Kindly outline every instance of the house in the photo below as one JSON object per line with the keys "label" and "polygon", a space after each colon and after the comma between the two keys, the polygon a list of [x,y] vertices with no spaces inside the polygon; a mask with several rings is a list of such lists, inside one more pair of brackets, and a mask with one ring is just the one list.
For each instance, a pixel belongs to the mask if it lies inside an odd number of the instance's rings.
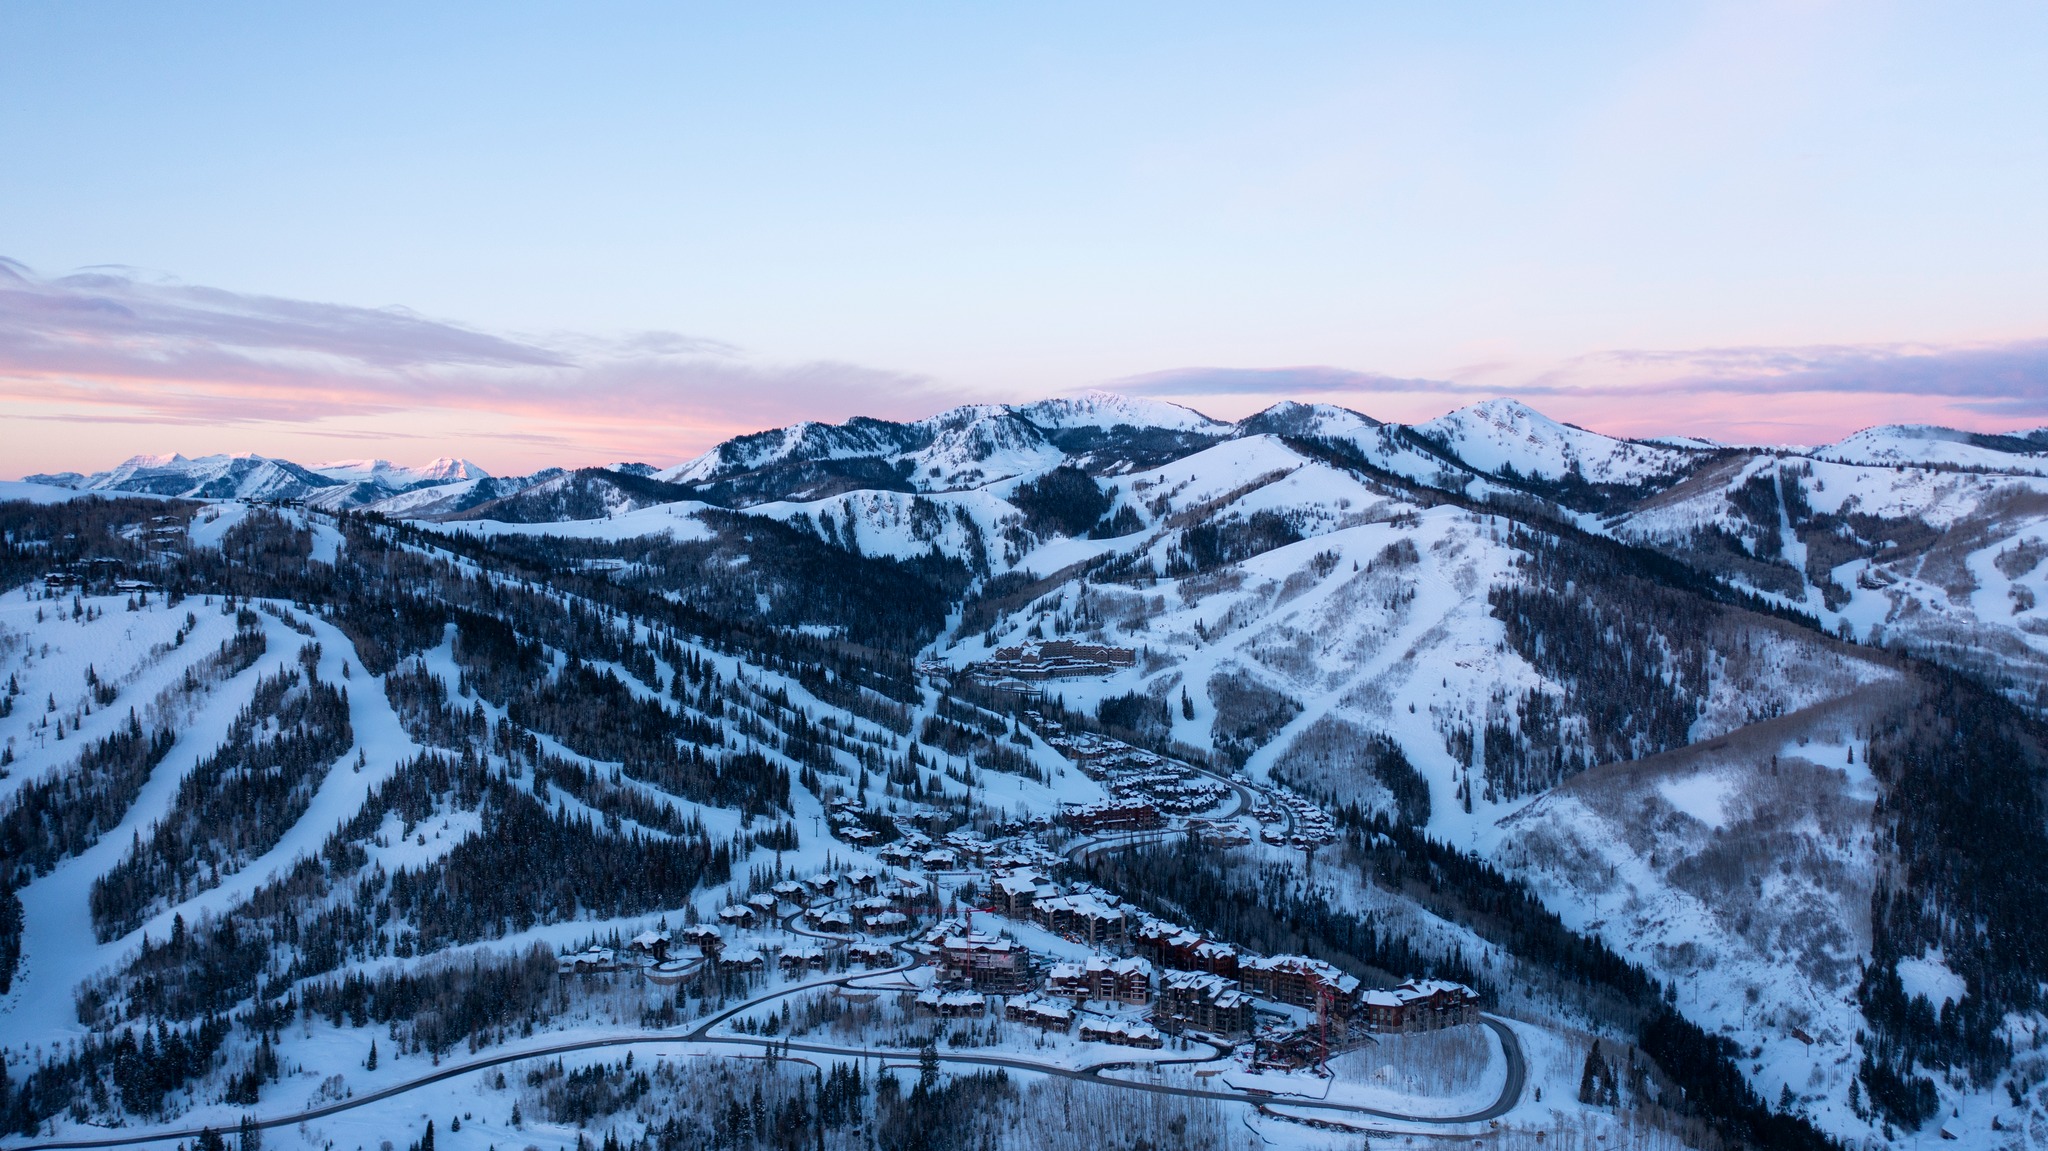
{"label": "house", "polygon": [[896,910],[896,901],[880,896],[871,896],[853,901],[848,908],[857,920],[865,921],[869,916]]}
{"label": "house", "polygon": [[842,909],[822,912],[814,909],[804,915],[813,930],[841,934],[851,934],[855,929],[852,913]]}
{"label": "house", "polygon": [[1036,996],[1024,996],[1008,998],[1005,1006],[1004,1019],[1050,1030],[1065,1032],[1071,1026],[1075,1013],[1072,1007]]}
{"label": "house", "polygon": [[754,949],[742,949],[724,955],[720,962],[720,966],[729,971],[735,970],[750,973],[760,973],[766,970],[766,959],[761,951]]}
{"label": "house", "polygon": [[844,879],[852,890],[862,895],[871,896],[877,894],[880,880],[876,874],[863,868],[846,873]]}
{"label": "house", "polygon": [[1086,1017],[1080,1025],[1079,1038],[1085,1042],[1099,1042],[1150,1049],[1158,1049],[1164,1047],[1164,1038],[1156,1028],[1142,1022]]}
{"label": "house", "polygon": [[671,943],[671,936],[667,931],[647,930],[634,937],[628,944],[628,949],[640,955],[648,957],[659,963],[668,960]]}
{"label": "house", "polygon": [[560,957],[558,961],[558,972],[562,974],[582,974],[617,970],[619,966],[616,954],[612,948],[593,946],[583,952]]}
{"label": "house", "polygon": [[805,881],[814,898],[827,898],[836,894],[839,887],[839,880],[832,875],[821,873],[811,877]]}
{"label": "house", "polygon": [[791,879],[785,879],[774,884],[771,890],[779,900],[793,904],[801,905],[806,902],[808,890],[804,883]]}
{"label": "house", "polygon": [[826,953],[822,947],[813,944],[789,948],[783,951],[779,958],[779,966],[787,974],[799,974],[806,971],[824,969],[827,961]]}
{"label": "house", "polygon": [[1014,994],[1028,990],[1029,972],[1024,951],[1015,942],[978,933],[948,934],[942,939],[939,952],[942,977],[950,981],[965,983],[978,992]]}
{"label": "house", "polygon": [[852,943],[847,948],[847,956],[850,963],[857,963],[870,969],[882,968],[892,966],[896,960],[895,951],[886,945],[865,943]]}
{"label": "house", "polygon": [[1155,1025],[1169,1033],[1196,1030],[1227,1038],[1234,1038],[1249,1034],[1256,1024],[1253,1000],[1241,988],[1237,980],[1201,971],[1173,971],[1162,974],[1152,1015]]}
{"label": "house", "polygon": [[959,860],[975,864],[984,864],[993,846],[988,840],[970,830],[962,829],[948,833],[945,837],[944,845],[952,849]]}
{"label": "house", "polygon": [[718,911],[718,918],[722,923],[741,929],[752,929],[756,924],[759,917],[755,909],[745,905],[729,905]]}
{"label": "house", "polygon": [[883,934],[897,933],[907,930],[909,925],[909,917],[901,912],[891,910],[879,912],[866,916],[863,921],[865,930]]}
{"label": "house", "polygon": [[917,1006],[945,1018],[980,1018],[986,1015],[988,1001],[982,994],[966,991],[943,992],[935,987],[920,993],[916,999]]}
{"label": "house", "polygon": [[951,849],[935,848],[924,853],[920,858],[921,865],[928,871],[951,871],[957,867],[957,856]]}
{"label": "house", "polygon": [[699,924],[684,928],[682,935],[685,942],[696,947],[705,958],[716,959],[724,945],[724,939],[718,928],[707,924]]}
{"label": "house", "polygon": [[881,848],[876,854],[883,863],[897,867],[910,867],[919,857],[914,850],[902,843],[892,843]]}
{"label": "house", "polygon": [[754,909],[757,915],[763,921],[771,921],[775,918],[778,907],[778,901],[775,895],[768,893],[757,893],[746,899],[746,905]]}

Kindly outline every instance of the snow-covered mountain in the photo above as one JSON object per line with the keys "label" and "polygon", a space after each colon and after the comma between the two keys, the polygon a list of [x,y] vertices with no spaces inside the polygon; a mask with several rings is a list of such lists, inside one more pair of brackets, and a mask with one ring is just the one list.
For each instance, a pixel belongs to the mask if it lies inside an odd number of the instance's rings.
{"label": "snow-covered mountain", "polygon": [[1689,468],[1697,454],[1673,447],[1612,438],[1551,419],[1525,404],[1508,398],[1481,402],[1412,427],[1413,432],[1467,466],[1490,476],[1558,481],[1576,474],[1589,484],[1631,486],[1677,477]]}
{"label": "snow-covered mountain", "polygon": [[2007,473],[2048,474],[2048,435],[2041,430],[1998,435],[1966,432],[1930,425],[1888,425],[1865,429],[1812,452],[1818,459],[1876,466],[1910,466]]}
{"label": "snow-covered mountain", "polygon": [[[1217,817],[1250,843],[1202,849],[1217,828],[1176,822],[1169,856],[1095,872],[1152,915],[1144,885],[1201,875],[1170,913],[1229,925],[1240,948],[1314,950],[1362,978],[1437,974],[1477,984],[1528,1044],[1532,1092],[1499,1117],[1518,1137],[1586,1123],[1579,1145],[1617,1145],[1679,1112],[1736,1142],[1799,1146],[1816,1129],[1860,1147],[1940,1137],[1988,1146],[2042,1117],[2048,940],[2037,911],[2048,894],[2048,486],[2028,437],[1880,427],[1814,451],[1611,438],[1496,400],[1410,426],[1327,405],[1280,404],[1232,425],[1172,405],[1097,395],[1034,404],[965,406],[916,422],[807,423],[741,437],[670,470],[624,465],[491,478],[451,460],[417,470],[364,461],[315,469],[257,457],[141,458],[64,487],[214,498],[220,503],[13,503],[0,633],[10,703],[0,707],[0,834],[20,858],[22,987],[0,1003],[11,1082],[29,1082],[31,1051],[80,1038],[114,1045],[133,1020],[249,1019],[172,1103],[211,1118],[229,1090],[279,1100],[261,1052],[347,1077],[337,1092],[390,1085],[356,1050],[381,1035],[408,1069],[452,1052],[663,1025],[755,983],[671,985],[561,977],[559,957],[656,931],[743,918],[736,904],[765,894],[776,918],[729,939],[735,955],[798,944],[773,884],[848,862],[986,907],[989,886],[874,856],[876,836],[1001,844],[1049,870],[1062,812],[1133,788],[1085,738],[1132,741],[1131,764],[1190,763],[1273,807]],[[991,686],[1022,652],[1058,639],[1109,652],[1087,676]],[[144,1115],[37,1054],[39,1082],[75,1084],[64,1104],[29,1098],[43,1121]],[[1632,1112],[1577,1098],[1596,1035],[1619,1063]],[[1088,960],[1088,946],[985,912],[1047,964]],[[379,980],[394,972],[433,982],[434,1010],[378,1006]],[[526,995],[509,1016],[461,1000],[462,971],[490,970],[492,995]],[[167,749],[79,754],[123,733],[127,705]],[[1031,1055],[1064,1039],[994,1034],[974,1048]],[[836,994],[747,1026],[805,1026]],[[414,521],[405,529],[329,512],[358,505]],[[465,1116],[465,1136],[514,1139]]]}
{"label": "snow-covered mountain", "polygon": [[395,492],[422,486],[442,485],[485,478],[490,474],[469,460],[448,457],[440,457],[422,466],[405,467],[380,459],[339,461],[311,466],[311,470],[333,479],[349,482],[370,482]]}
{"label": "snow-covered mountain", "polygon": [[94,492],[134,492],[199,499],[303,500],[331,510],[362,507],[404,492],[484,479],[488,474],[470,461],[444,457],[417,468],[400,467],[383,460],[342,461],[310,467],[254,454],[222,454],[191,458],[175,454],[134,456],[111,469],[88,475],[73,472],[26,477],[30,481]]}

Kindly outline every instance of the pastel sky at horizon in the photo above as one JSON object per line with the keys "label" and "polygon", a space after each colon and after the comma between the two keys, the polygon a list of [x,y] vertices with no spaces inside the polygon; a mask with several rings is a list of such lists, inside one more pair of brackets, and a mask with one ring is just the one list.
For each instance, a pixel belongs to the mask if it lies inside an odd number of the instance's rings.
{"label": "pastel sky at horizon", "polygon": [[2048,9],[2037,3],[1677,2],[1657,4],[934,5],[9,3],[0,18],[0,475],[104,468],[135,452],[253,451],[296,459],[469,457],[502,474],[550,464],[682,460],[729,435],[804,419],[915,418],[957,403],[1024,401],[1098,386],[1165,398],[1233,419],[1284,398],[1337,402],[1385,419],[1416,420],[1498,394],[1615,435],[1695,434],[1737,442],[1818,443],[1879,422],[1934,422],[1987,431],[2048,425]]}

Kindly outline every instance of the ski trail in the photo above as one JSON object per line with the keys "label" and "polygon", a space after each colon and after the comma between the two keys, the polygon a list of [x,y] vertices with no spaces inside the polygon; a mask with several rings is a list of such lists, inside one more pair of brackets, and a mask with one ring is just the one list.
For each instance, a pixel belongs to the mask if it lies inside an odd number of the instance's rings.
{"label": "ski trail", "polygon": [[24,910],[23,957],[13,993],[0,1013],[0,1026],[10,1044],[42,1044],[85,1034],[76,1019],[73,994],[80,980],[97,972],[120,956],[125,940],[102,945],[96,941],[88,908],[92,882],[112,868],[129,851],[136,837],[168,811],[182,782],[201,760],[220,747],[247,697],[246,687],[266,671],[286,637],[298,638],[266,614],[260,619],[270,646],[265,657],[209,692],[194,718],[179,731],[176,745],[154,771],[120,822],[84,852],[65,861],[18,892]]}

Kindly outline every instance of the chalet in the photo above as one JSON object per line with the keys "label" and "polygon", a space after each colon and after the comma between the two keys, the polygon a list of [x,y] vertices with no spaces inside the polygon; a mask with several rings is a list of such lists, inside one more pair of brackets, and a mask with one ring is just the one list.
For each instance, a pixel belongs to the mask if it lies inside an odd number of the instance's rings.
{"label": "chalet", "polygon": [[865,943],[853,943],[847,947],[847,956],[850,963],[857,963],[869,969],[883,968],[893,965],[895,961],[895,951],[886,945]]}
{"label": "chalet", "polygon": [[729,971],[738,971],[750,973],[760,973],[766,970],[766,959],[761,951],[754,949],[743,949],[725,954],[720,961],[720,966]]}
{"label": "chalet", "polygon": [[865,920],[868,916],[897,909],[894,900],[879,896],[871,896],[853,901],[847,909],[859,920]]}
{"label": "chalet", "polygon": [[786,879],[776,883],[771,890],[778,899],[788,903],[800,905],[807,901],[808,889],[803,883],[792,879]]}
{"label": "chalet", "polygon": [[875,913],[864,918],[864,929],[880,933],[895,933],[907,930],[910,921],[908,916],[901,912],[892,910]]}
{"label": "chalet", "polygon": [[892,843],[881,848],[876,854],[883,863],[897,867],[910,867],[917,861],[918,853],[903,843]]}
{"label": "chalet", "polygon": [[747,899],[746,904],[754,909],[762,921],[770,921],[775,918],[778,907],[777,897],[772,893],[755,893]]}
{"label": "chalet", "polygon": [[805,918],[813,930],[838,934],[851,934],[855,929],[852,913],[842,909],[827,911],[813,909],[805,914]]}
{"label": "chalet", "polygon": [[1250,1034],[1256,1022],[1252,998],[1243,992],[1237,980],[1200,971],[1173,971],[1161,976],[1151,1019],[1161,1030],[1176,1034],[1185,1030],[1196,1030],[1226,1038],[1235,1038]]}
{"label": "chalet", "polygon": [[1196,946],[1190,958],[1189,969],[1214,974],[1233,977],[1238,975],[1241,961],[1238,951],[1228,944],[1206,940]]}
{"label": "chalet", "polygon": [[1080,1024],[1079,1037],[1083,1042],[1100,1042],[1140,1048],[1157,1049],[1164,1047],[1164,1038],[1156,1028],[1141,1022],[1089,1017]]}
{"label": "chalet", "polygon": [[943,845],[954,851],[957,858],[965,863],[984,864],[994,845],[981,836],[965,829],[949,832],[945,837]]}
{"label": "chalet", "polygon": [[657,963],[667,961],[672,941],[669,932],[648,930],[634,937],[628,944],[628,949],[636,954],[653,959]]}
{"label": "chalet", "polygon": [[820,873],[811,877],[805,881],[814,898],[826,898],[836,895],[840,884],[838,878],[829,874]]}
{"label": "chalet", "polygon": [[614,971],[620,967],[615,951],[608,947],[592,946],[584,952],[562,956],[558,961],[558,972],[562,974],[581,974]]}
{"label": "chalet", "polygon": [[1011,997],[1006,1001],[1004,1016],[1006,1020],[1050,1030],[1065,1032],[1072,1024],[1075,1014],[1072,1007],[1036,996]]}
{"label": "chalet", "polygon": [[723,948],[724,940],[718,928],[708,924],[699,924],[684,928],[682,935],[685,942],[696,947],[705,957],[715,959]]}
{"label": "chalet", "polygon": [[825,950],[817,945],[804,945],[784,950],[779,957],[779,966],[787,974],[799,974],[806,971],[821,970],[826,966],[827,958]]}
{"label": "chalet", "polygon": [[755,909],[745,905],[729,905],[718,911],[718,918],[723,923],[740,929],[750,929],[757,925],[759,917]]}
{"label": "chalet", "polygon": [[868,896],[874,896],[878,891],[881,879],[875,873],[864,869],[858,869],[845,874],[844,880],[854,892]]}
{"label": "chalet", "polygon": [[923,884],[906,879],[891,881],[881,886],[878,892],[879,896],[893,900],[901,910],[920,904],[937,901],[934,893]]}
{"label": "chalet", "polygon": [[932,987],[921,993],[916,998],[916,1006],[945,1018],[980,1018],[985,1016],[988,1006],[986,998],[982,994],[966,991],[956,991],[944,992]]}
{"label": "chalet", "polygon": [[918,860],[925,870],[932,871],[951,871],[957,867],[957,856],[951,849],[935,848],[924,853]]}

